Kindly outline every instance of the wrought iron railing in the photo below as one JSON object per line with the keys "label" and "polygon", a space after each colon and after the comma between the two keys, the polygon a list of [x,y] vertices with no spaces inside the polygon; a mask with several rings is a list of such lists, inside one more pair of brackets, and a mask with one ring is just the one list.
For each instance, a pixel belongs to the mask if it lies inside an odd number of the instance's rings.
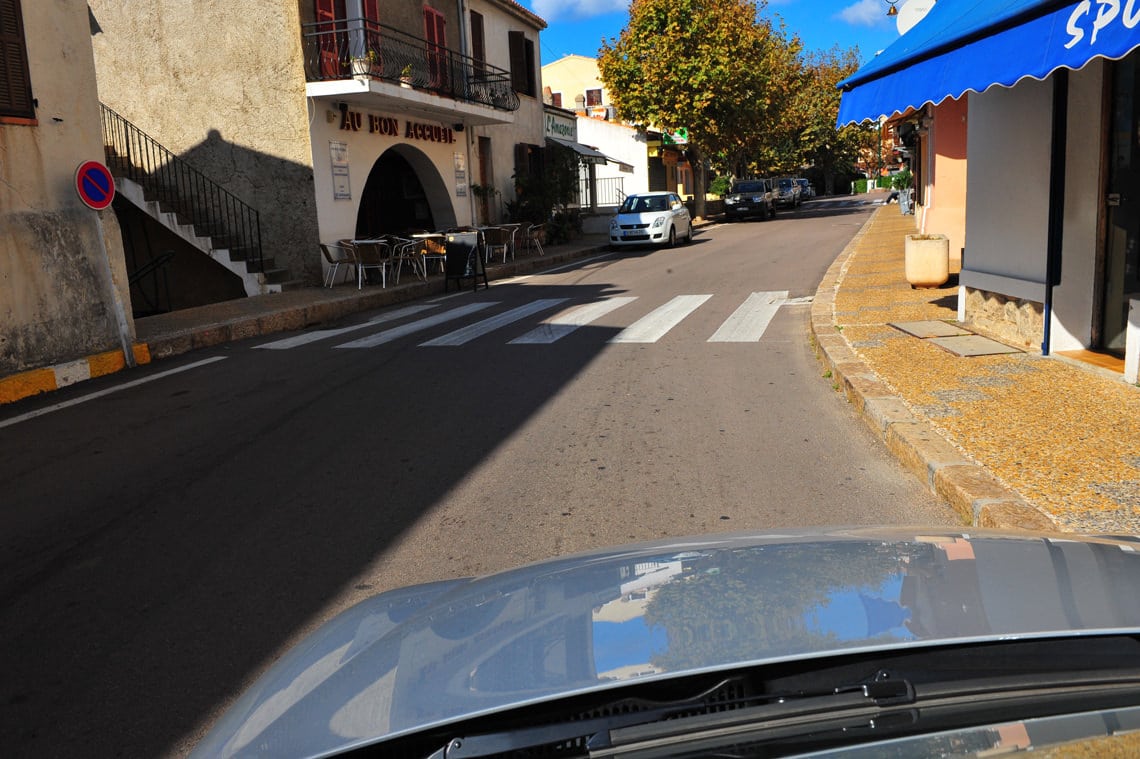
{"label": "wrought iron railing", "polygon": [[600,207],[619,206],[624,199],[625,195],[623,188],[623,177],[612,177],[596,178],[593,186],[594,198],[595,203],[591,204],[591,186],[587,175],[579,175],[579,193],[580,203],[584,206],[595,206]]}
{"label": "wrought iron railing", "polygon": [[365,76],[430,92],[460,101],[484,105],[506,111],[516,111],[521,103],[512,85],[510,72],[500,69],[425,40],[365,19],[356,18],[303,24],[306,76],[307,81],[325,81]]}
{"label": "wrought iron railing", "polygon": [[192,225],[197,235],[210,237],[215,248],[229,248],[232,260],[245,260],[249,271],[264,271],[264,265],[258,212],[181,159],[144,132],[105,105],[101,104],[103,136],[107,160],[114,174],[128,178],[142,186],[148,199],[157,201],[164,211],[176,213],[180,222]]}

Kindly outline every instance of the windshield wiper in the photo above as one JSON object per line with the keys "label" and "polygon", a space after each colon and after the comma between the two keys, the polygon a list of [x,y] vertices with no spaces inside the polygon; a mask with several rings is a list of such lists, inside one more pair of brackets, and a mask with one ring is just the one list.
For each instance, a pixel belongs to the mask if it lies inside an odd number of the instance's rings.
{"label": "windshield wiper", "polygon": [[831,717],[841,712],[861,719],[882,709],[914,702],[914,687],[908,681],[890,679],[880,672],[874,681],[836,688],[833,692],[813,695],[797,693],[753,695],[746,698],[747,704],[763,701],[762,706],[720,701],[710,702],[707,696],[723,689],[731,680],[725,680],[693,698],[657,704],[625,700],[614,705],[617,711],[608,715],[452,738],[446,745],[431,755],[431,759],[469,759],[542,746],[578,742],[585,753],[648,738],[665,739],[692,732],[713,729],[737,729],[741,726],[780,720],[816,721],[821,713]]}

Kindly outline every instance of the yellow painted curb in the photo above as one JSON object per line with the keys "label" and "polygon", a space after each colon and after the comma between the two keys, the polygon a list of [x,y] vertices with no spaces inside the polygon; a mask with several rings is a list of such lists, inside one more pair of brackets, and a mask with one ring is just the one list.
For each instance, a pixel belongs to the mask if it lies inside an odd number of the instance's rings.
{"label": "yellow painted curb", "polygon": [[[81,381],[114,373],[127,367],[122,351],[109,351],[62,364],[31,370],[0,378],[0,404],[12,403],[34,395],[53,391]],[[151,363],[149,346],[143,342],[131,346],[135,363],[141,365]]]}

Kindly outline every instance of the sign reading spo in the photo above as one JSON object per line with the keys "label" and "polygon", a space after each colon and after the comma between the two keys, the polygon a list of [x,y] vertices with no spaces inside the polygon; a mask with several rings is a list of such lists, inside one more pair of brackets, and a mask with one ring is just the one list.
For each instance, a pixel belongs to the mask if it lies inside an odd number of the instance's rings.
{"label": "sign reading spo", "polygon": [[1063,46],[1069,50],[1079,43],[1086,35],[1085,27],[1091,23],[1088,44],[1095,46],[1099,32],[1107,28],[1118,18],[1125,28],[1134,29],[1140,21],[1140,10],[1136,9],[1137,0],[1095,0],[1096,10],[1095,16],[1091,16],[1094,3],[1093,0],[1083,0],[1075,6],[1068,19],[1066,30],[1071,39]]}

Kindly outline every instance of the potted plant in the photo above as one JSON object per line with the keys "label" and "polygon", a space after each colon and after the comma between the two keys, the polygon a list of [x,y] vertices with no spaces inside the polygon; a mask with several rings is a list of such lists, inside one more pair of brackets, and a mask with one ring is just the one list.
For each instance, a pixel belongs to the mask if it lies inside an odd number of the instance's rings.
{"label": "potted plant", "polygon": [[405,65],[401,71],[400,78],[401,86],[405,88],[412,88],[412,82],[413,68],[410,63]]}
{"label": "potted plant", "polygon": [[369,49],[363,55],[353,58],[352,63],[352,72],[355,77],[370,77],[378,74],[380,69],[379,62],[379,56],[375,50]]}

